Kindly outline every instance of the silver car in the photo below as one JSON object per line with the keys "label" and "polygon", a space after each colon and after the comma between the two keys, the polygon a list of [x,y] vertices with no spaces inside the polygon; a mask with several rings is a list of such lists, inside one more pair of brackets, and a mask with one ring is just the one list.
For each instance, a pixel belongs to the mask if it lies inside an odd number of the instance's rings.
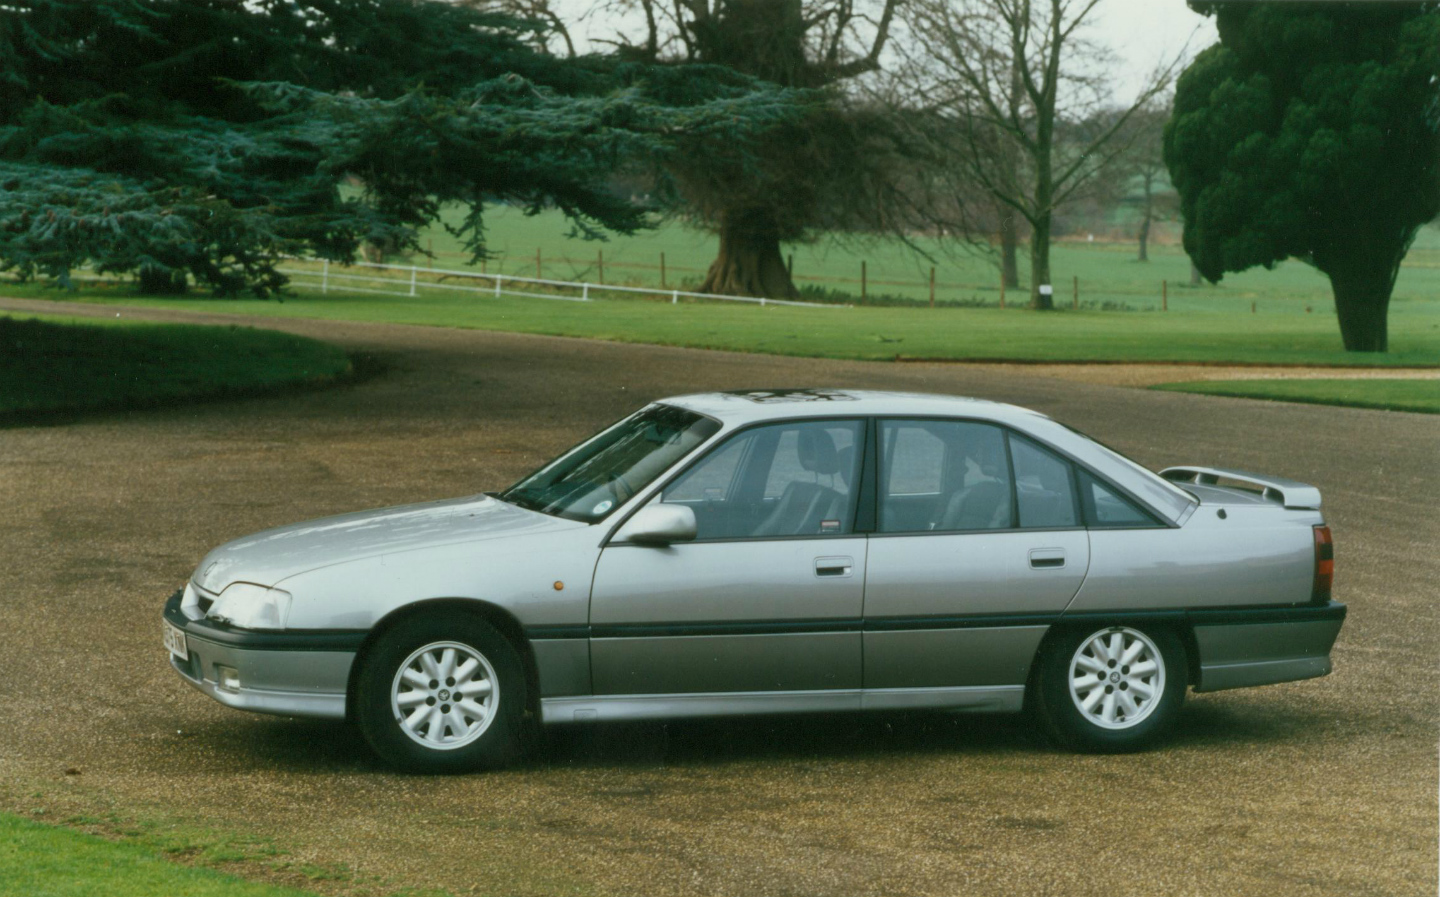
{"label": "silver car", "polygon": [[1186,694],[1323,676],[1347,608],[1330,600],[1333,547],[1314,486],[1205,466],[1152,472],[1045,415],[1014,406],[956,397],[841,390],[779,390],[688,395],[651,404],[597,434],[502,492],[332,517],[257,533],[212,550],[164,609],[164,641],[175,669],[191,685],[230,707],[266,713],[353,720],[381,758],[412,770],[447,771],[492,767],[515,757],[537,723],[907,708],[1010,712],[1030,709],[1057,740],[1083,750],[1131,750],[1150,743],[1174,721]]}

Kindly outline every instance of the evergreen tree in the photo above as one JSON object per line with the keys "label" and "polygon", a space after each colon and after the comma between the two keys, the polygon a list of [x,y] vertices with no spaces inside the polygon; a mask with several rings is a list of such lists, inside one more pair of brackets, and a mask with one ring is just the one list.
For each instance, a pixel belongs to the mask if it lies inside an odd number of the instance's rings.
{"label": "evergreen tree", "polygon": [[1345,349],[1352,351],[1385,351],[1388,345],[1387,312],[1398,269],[1420,226],[1440,213],[1440,6],[1434,3],[1196,3],[1194,9],[1216,15],[1221,41],[1198,56],[1178,81],[1173,115],[1165,131],[1165,158],[1182,203],[1185,247],[1198,271],[1213,282],[1227,273],[1296,257],[1330,276]]}
{"label": "evergreen tree", "polygon": [[644,66],[601,57],[560,60],[532,49],[534,23],[428,0],[15,0],[0,13],[0,269],[65,280],[86,263],[103,272],[135,272],[145,290],[172,291],[195,279],[222,294],[269,294],[285,283],[275,266],[283,255],[309,253],[348,262],[363,242],[414,249],[418,229],[435,220],[443,203],[462,202],[470,210],[459,232],[474,255],[484,254],[483,206],[497,202],[562,209],[585,235],[645,227],[646,212],[615,195],[607,181],[626,166],[661,162],[698,141],[723,139],[741,159],[758,136],[805,113],[807,97],[720,72],[701,72],[682,96],[659,97]]}

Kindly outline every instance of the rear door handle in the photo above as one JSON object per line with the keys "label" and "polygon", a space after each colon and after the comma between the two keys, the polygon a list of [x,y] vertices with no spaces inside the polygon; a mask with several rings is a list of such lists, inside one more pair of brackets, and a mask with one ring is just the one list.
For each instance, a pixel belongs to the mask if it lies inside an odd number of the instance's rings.
{"label": "rear door handle", "polygon": [[1052,568],[1061,568],[1065,566],[1065,554],[1063,549],[1053,548],[1034,549],[1029,552],[1030,567],[1039,569]]}
{"label": "rear door handle", "polygon": [[822,557],[815,560],[815,576],[820,577],[851,577],[853,568],[853,559],[849,557]]}

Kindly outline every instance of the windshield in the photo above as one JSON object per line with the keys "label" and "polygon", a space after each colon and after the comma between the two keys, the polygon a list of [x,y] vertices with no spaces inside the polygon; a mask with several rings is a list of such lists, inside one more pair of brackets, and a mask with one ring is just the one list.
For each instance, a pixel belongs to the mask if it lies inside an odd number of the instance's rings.
{"label": "windshield", "polygon": [[720,429],[718,422],[686,410],[666,405],[652,405],[608,428],[500,493],[498,498],[524,508],[592,524],[634,495]]}

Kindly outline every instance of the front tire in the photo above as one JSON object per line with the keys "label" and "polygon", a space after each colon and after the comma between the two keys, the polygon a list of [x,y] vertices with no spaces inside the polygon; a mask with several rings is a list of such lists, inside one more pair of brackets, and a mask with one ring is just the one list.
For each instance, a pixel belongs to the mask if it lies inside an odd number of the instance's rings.
{"label": "front tire", "polygon": [[457,612],[405,619],[382,635],[365,657],[356,684],[356,719],[368,744],[384,761],[411,772],[446,773],[496,768],[514,759],[521,747],[527,701],[525,670],[516,650],[502,634],[480,618]]}
{"label": "front tire", "polygon": [[1098,630],[1080,629],[1061,634],[1043,654],[1035,695],[1038,713],[1050,737],[1064,746],[1091,752],[1128,752],[1149,747],[1170,728],[1182,707],[1187,687],[1187,659],[1182,641],[1169,629],[1110,626]]}

